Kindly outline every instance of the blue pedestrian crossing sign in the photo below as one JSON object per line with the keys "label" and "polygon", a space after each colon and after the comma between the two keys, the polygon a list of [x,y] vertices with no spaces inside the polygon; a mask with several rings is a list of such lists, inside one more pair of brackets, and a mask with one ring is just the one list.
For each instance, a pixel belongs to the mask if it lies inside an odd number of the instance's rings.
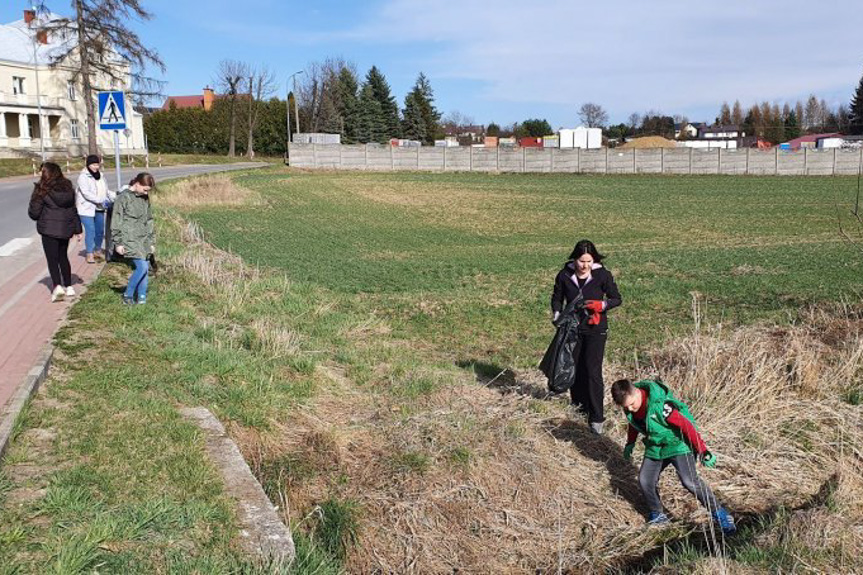
{"label": "blue pedestrian crossing sign", "polygon": [[105,130],[122,130],[126,128],[125,102],[124,92],[120,91],[109,91],[107,92],[98,92],[99,128]]}

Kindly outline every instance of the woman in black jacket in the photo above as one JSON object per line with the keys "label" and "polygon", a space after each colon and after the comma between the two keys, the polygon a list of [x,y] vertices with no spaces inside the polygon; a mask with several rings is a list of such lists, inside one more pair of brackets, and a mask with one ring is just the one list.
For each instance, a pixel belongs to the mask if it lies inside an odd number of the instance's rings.
{"label": "woman in black jacket", "polygon": [[64,177],[60,168],[56,163],[46,162],[42,164],[40,181],[36,183],[30,200],[28,212],[30,218],[37,221],[37,231],[41,235],[43,247],[54,288],[52,294],[52,302],[75,295],[71,278],[71,267],[68,257],[69,239],[77,235],[79,242],[82,228],[75,204],[75,189],[72,183]]}
{"label": "woman in black jacket", "polygon": [[586,411],[591,431],[601,435],[604,418],[604,387],[602,369],[608,328],[606,315],[607,311],[622,304],[621,297],[612,275],[601,263],[604,258],[590,240],[581,240],[575,246],[562,270],[557,275],[551,300],[554,321],[568,303],[581,295],[585,301],[584,308],[580,311],[579,342],[573,354],[576,367],[575,383],[570,390],[572,405]]}

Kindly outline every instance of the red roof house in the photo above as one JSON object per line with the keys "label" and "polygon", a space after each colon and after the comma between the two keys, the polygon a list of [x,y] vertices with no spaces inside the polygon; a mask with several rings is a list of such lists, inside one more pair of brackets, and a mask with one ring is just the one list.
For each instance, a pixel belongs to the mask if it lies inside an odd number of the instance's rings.
{"label": "red roof house", "polygon": [[821,134],[812,134],[799,137],[791,140],[787,142],[791,150],[797,150],[801,148],[815,148],[818,140],[823,138],[839,136],[839,133],[823,133]]}
{"label": "red roof house", "polygon": [[209,111],[212,107],[216,97],[213,88],[205,87],[203,91],[202,95],[182,96],[169,96],[164,103],[162,107],[163,110],[169,110],[172,104],[178,109],[193,108],[202,108]]}

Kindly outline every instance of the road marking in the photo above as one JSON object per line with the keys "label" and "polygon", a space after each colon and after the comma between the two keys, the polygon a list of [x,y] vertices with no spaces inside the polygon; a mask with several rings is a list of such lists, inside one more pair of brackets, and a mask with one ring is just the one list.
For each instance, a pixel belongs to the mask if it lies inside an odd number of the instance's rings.
{"label": "road marking", "polygon": [[0,246],[0,257],[9,257],[26,247],[30,245],[33,241],[32,236],[27,238],[16,238],[11,240],[2,246]]}

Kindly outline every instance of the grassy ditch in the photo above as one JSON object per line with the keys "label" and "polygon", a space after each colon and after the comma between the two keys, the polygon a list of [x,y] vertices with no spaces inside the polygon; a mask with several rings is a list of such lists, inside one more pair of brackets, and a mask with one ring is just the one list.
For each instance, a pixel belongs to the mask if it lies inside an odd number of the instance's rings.
{"label": "grassy ditch", "polygon": [[[635,468],[619,456],[624,435],[623,419],[611,413],[606,436],[594,437],[559,399],[547,397],[530,366],[550,335],[544,321],[519,320],[544,313],[545,288],[513,288],[502,316],[467,313],[455,296],[480,298],[482,291],[460,279],[459,262],[474,249],[490,253],[482,234],[454,245],[449,229],[469,226],[440,209],[446,230],[423,228],[434,216],[391,206],[416,201],[416,175],[281,174],[222,175],[172,192],[196,196],[188,223],[176,215],[171,187],[159,198],[161,270],[146,307],[122,308],[118,300],[128,269],[113,264],[73,311],[71,324],[59,334],[57,366],[20,427],[20,433],[0,469],[0,564],[27,574],[49,563],[113,572],[252,572],[274,568],[251,566],[236,550],[231,509],[205,459],[196,431],[175,414],[178,406],[206,405],[224,422],[267,492],[292,527],[303,555],[294,571],[365,573],[635,571],[652,568],[710,572],[719,560],[724,568],[768,572],[772,565],[863,569],[855,550],[863,542],[861,497],[861,408],[845,400],[860,389],[863,365],[860,310],[851,306],[784,307],[742,316],[737,328],[717,324],[713,305],[728,293],[683,294],[672,310],[654,291],[629,288],[640,268],[622,269],[620,283],[634,316],[614,318],[631,329],[654,308],[658,323],[681,314],[675,337],[658,346],[666,331],[644,339],[637,361],[620,342],[607,376],[660,373],[691,406],[721,465],[703,475],[733,512],[765,525],[713,546],[700,545],[710,532],[704,515],[668,472],[660,485],[674,523],[667,529],[646,531]],[[469,199],[481,182],[490,206],[507,179],[442,176],[451,206],[461,185]],[[524,260],[495,286],[523,286],[553,274],[557,253],[538,271]],[[519,330],[493,347],[474,340],[484,325],[496,333]],[[524,192],[542,200],[546,178],[514,179]],[[676,295],[689,276],[655,273],[654,279]],[[389,203],[347,192],[347,188],[389,195]],[[397,302],[427,311],[427,319],[406,314]],[[371,261],[391,262],[376,268],[378,285],[362,264]],[[290,214],[314,209],[317,226]],[[427,242],[424,250],[409,237],[408,227]],[[456,255],[452,270],[442,263],[447,249]],[[818,248],[841,251],[841,244],[825,240]],[[613,196],[621,180],[606,178]],[[697,254],[683,258],[698,267]],[[266,269],[253,263],[270,257]],[[412,272],[430,274],[423,283]],[[827,484],[830,497],[817,498]],[[838,285],[854,287],[843,275]]]}

